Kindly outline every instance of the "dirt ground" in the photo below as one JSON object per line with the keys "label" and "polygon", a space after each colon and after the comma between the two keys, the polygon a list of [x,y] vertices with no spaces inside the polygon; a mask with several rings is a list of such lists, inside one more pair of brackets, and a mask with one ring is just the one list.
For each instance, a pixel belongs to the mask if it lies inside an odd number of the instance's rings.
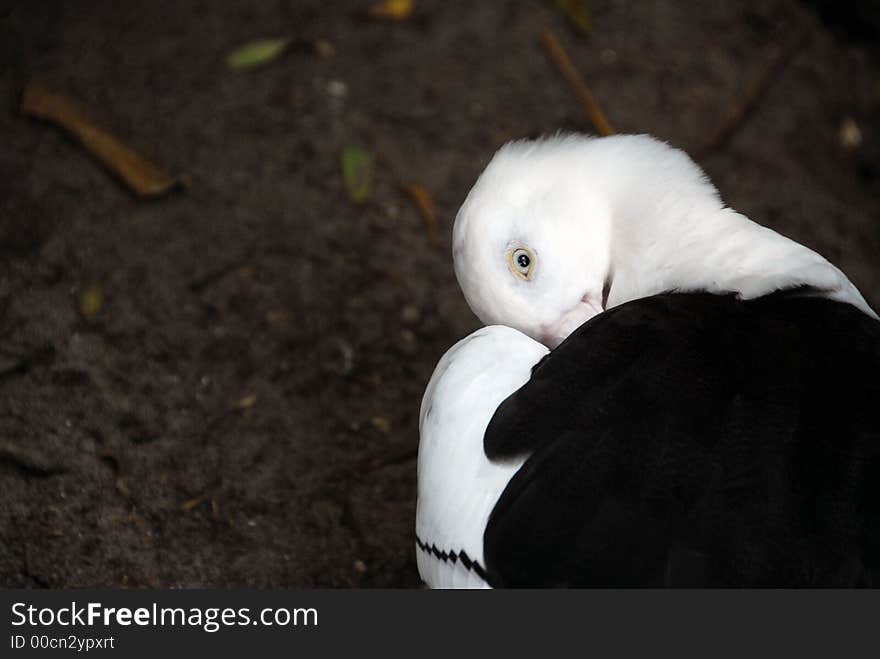
{"label": "dirt ground", "polygon": [[[593,32],[580,37],[548,1],[417,1],[416,16],[404,23],[371,22],[359,14],[370,3],[286,2],[0,2],[0,586],[14,586],[418,586],[413,541],[418,407],[424,386],[442,352],[477,325],[454,281],[448,240],[455,211],[495,148],[508,139],[565,129],[590,130],[582,110],[536,40],[542,26],[555,29],[612,121],[623,132],[649,132],[691,150],[710,137],[791,31],[790,12],[816,20],[813,35],[729,142],[702,161],[730,205],[823,253],[850,275],[875,307],[880,303],[880,75],[873,46],[843,16],[819,21],[808,6],[783,2],[639,2],[592,0]],[[79,99],[124,139],[192,181],[188,191],[150,202],[134,198],[79,146],[55,128],[18,114],[22,83],[36,75]],[[223,60],[230,50],[255,38],[276,35],[332,41],[338,53],[328,58],[297,50],[257,70],[230,71]],[[382,155],[372,203],[357,208],[345,195],[339,153],[351,145]],[[397,186],[408,181],[424,184],[437,202],[441,244],[432,244],[422,217]],[[79,313],[80,292],[95,285],[103,291],[103,308],[91,319]],[[839,129],[848,117],[861,129],[861,146],[844,148]]]}

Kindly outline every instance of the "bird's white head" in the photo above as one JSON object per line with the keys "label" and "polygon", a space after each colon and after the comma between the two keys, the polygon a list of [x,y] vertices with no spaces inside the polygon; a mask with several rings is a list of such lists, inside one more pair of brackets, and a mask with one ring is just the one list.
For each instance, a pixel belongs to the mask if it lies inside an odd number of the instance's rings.
{"label": "bird's white head", "polygon": [[662,292],[696,290],[737,293],[745,299],[785,288],[809,286],[871,312],[857,290],[839,271],[813,251],[755,223],[723,205],[717,190],[703,172],[685,153],[647,135],[625,135],[597,138],[571,134],[535,140],[511,142],[500,149],[480,176],[457,214],[453,232],[453,256],[456,275],[468,304],[483,323],[508,325],[553,348],[591,317],[616,304]]}
{"label": "bird's white head", "polygon": [[484,324],[506,324],[551,347],[592,315],[602,311],[603,291],[610,267],[611,216],[608,200],[585,183],[578,153],[582,138],[568,137],[537,141],[509,143],[499,151],[478,180],[457,215],[454,228],[453,253],[456,276],[471,308]]}

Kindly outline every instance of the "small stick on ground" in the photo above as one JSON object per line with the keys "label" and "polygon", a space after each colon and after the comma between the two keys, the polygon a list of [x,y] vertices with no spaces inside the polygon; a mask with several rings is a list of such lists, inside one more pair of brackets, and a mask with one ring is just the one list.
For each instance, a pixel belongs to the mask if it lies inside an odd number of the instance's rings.
{"label": "small stick on ground", "polygon": [[199,506],[204,502],[208,501],[210,495],[206,493],[193,498],[187,500],[179,504],[179,509],[184,512],[189,511]]}
{"label": "small stick on ground", "polygon": [[414,205],[424,220],[430,243],[435,246],[443,246],[443,241],[441,229],[438,220],[436,210],[432,195],[426,187],[418,183],[407,182],[407,177],[403,175],[405,169],[397,160],[386,153],[378,152],[378,162],[389,172],[392,179],[397,182],[397,187]]}
{"label": "small stick on ground", "polygon": [[580,74],[576,68],[559,40],[550,28],[544,28],[541,35],[541,43],[572,89],[598,134],[605,136],[615,134],[615,130],[600,107]]}
{"label": "small stick on ground", "polygon": [[442,245],[442,241],[439,231],[434,203],[430,194],[424,186],[414,183],[401,184],[401,189],[407,194],[419,211],[425,222],[430,240],[433,244],[438,246]]}
{"label": "small stick on ground", "polygon": [[716,132],[696,153],[696,160],[703,160],[726,145],[732,137],[745,123],[756,107],[758,103],[798,52],[806,45],[812,33],[812,26],[806,19],[790,41],[782,47],[775,48],[759,76],[752,82],[738,102],[730,110],[721,126]]}

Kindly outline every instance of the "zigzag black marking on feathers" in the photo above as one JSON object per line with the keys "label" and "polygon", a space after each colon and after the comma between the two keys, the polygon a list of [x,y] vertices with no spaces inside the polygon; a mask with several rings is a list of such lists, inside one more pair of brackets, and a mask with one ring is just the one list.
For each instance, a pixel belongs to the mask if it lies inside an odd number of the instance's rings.
{"label": "zigzag black marking on feathers", "polygon": [[478,561],[471,559],[465,551],[461,551],[457,553],[454,551],[447,552],[439,550],[434,544],[429,545],[416,536],[416,542],[417,546],[420,550],[432,555],[442,561],[454,564],[458,561],[467,570],[472,572],[489,584],[489,578],[485,570]]}

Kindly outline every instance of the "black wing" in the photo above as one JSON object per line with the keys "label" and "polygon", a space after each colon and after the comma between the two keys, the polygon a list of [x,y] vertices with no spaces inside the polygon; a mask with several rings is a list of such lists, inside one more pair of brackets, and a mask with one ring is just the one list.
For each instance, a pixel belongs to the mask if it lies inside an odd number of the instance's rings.
{"label": "black wing", "polygon": [[880,324],[851,306],[815,297],[776,295],[751,301],[702,293],[662,295],[635,301],[601,314],[580,328],[535,368],[531,380],[499,406],[485,434],[485,452],[491,458],[533,453],[504,491],[489,520],[484,538],[487,567],[496,586],[618,585],[849,585],[870,583],[880,563]]}

